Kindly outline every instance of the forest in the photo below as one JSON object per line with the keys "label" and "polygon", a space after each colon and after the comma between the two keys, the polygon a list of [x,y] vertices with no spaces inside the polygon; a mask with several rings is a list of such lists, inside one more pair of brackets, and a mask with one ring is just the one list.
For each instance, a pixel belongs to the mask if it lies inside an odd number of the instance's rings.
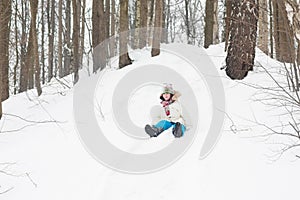
{"label": "forest", "polygon": [[[60,78],[70,74],[74,74],[74,84],[79,80],[78,71],[85,66],[86,60],[93,56],[93,50],[106,39],[126,31],[131,33],[105,45],[105,51],[100,53],[102,66],[94,66],[93,73],[104,68],[108,59],[117,55],[121,51],[125,51],[129,47],[133,49],[141,49],[147,46],[153,46],[152,56],[158,55],[160,43],[166,43],[181,42],[208,48],[211,44],[226,43],[224,51],[227,51],[226,66],[226,74],[233,79],[242,79],[253,69],[256,46],[272,58],[282,62],[293,63],[292,82],[298,91],[298,76],[300,59],[299,34],[299,8],[296,0],[249,0],[245,1],[219,0],[204,1],[196,0],[147,0],[121,1],[99,0],[88,1],[84,0],[68,0],[64,1],[44,0],[1,0],[1,38],[0,42],[1,68],[1,101],[7,100],[10,95],[20,93],[35,88],[40,96],[42,92],[42,85],[54,78]],[[118,67],[123,68],[132,62],[129,55],[121,55]],[[153,26],[162,28],[154,33]],[[139,31],[142,27],[144,31]]]}
{"label": "forest", "polygon": [[[256,198],[255,194],[261,194],[261,199],[294,199],[297,188],[300,148],[300,0],[24,0],[0,0],[0,197],[11,194],[10,199],[14,199],[25,191],[15,187],[19,184],[26,188],[25,199],[40,199],[43,195],[32,198],[35,189],[42,194],[49,194],[49,199],[121,199],[166,199],[186,198],[186,191],[205,199],[211,195],[213,199],[241,199],[246,192],[252,191],[246,199]],[[77,136],[78,126],[84,118],[76,116],[77,109],[84,108],[85,115],[91,107],[100,125],[119,146],[147,155],[155,148],[163,149],[174,141],[167,134],[153,140],[137,136],[138,142],[130,142],[115,133],[124,132],[121,121],[127,122],[122,116],[124,110],[116,110],[115,105],[126,107],[129,114],[125,115],[137,127],[143,127],[149,118],[153,94],[158,91],[155,85],[131,94],[130,100],[113,100],[115,90],[130,72],[142,68],[144,65],[170,65],[177,74],[186,74],[190,90],[182,91],[182,102],[187,107],[194,103],[189,117],[195,120],[193,114],[199,111],[200,135],[217,123],[208,121],[216,113],[222,113],[225,119],[221,132],[224,136],[215,139],[220,141],[212,155],[212,159],[207,159],[200,165],[194,160],[187,160],[188,165],[175,163],[175,168],[152,174],[133,178],[128,175],[120,176],[120,172],[131,173],[131,171],[109,167],[119,173],[108,172],[94,163],[83,151]],[[212,93],[206,91],[204,82],[208,77],[195,77],[186,60],[168,54],[165,50],[177,44],[185,45],[187,52],[194,47],[193,56],[204,60],[203,51],[209,58],[211,65],[217,72],[215,85],[221,84],[223,93],[218,96],[220,103],[224,99],[225,110],[215,106]],[[96,75],[103,78],[95,90],[95,96],[85,96],[93,87],[79,93],[76,87],[91,86]],[[258,159],[269,152],[266,160],[277,163],[275,168]],[[207,184],[201,195],[190,185],[203,186]],[[75,98],[81,96],[95,98],[83,103]],[[197,127],[195,123],[187,126],[187,135]],[[149,186],[161,192],[157,194],[150,194]],[[76,174],[88,185],[82,186],[77,179]],[[189,93],[195,93],[196,103],[190,98]],[[277,182],[270,179],[275,173],[279,177]],[[183,181],[192,181],[181,190]],[[214,194],[214,183],[221,192]],[[16,159],[21,161],[20,168],[16,167]],[[282,188],[288,195],[278,194]],[[187,173],[178,169],[186,166]],[[231,187],[228,183],[231,179],[235,187]],[[120,194],[113,189],[115,184]],[[91,198],[84,198],[88,192]],[[232,188],[240,188],[237,193]],[[15,179],[22,177],[24,182]],[[241,181],[247,185],[242,188]],[[161,72],[167,74],[162,67]],[[137,193],[133,188],[139,188]]]}

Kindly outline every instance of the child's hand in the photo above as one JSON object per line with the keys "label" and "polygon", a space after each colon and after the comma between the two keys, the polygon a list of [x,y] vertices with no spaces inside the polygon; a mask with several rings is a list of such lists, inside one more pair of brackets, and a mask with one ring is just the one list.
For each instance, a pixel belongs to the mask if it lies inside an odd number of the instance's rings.
{"label": "child's hand", "polygon": [[163,106],[164,107],[168,105],[170,103],[167,101],[162,101],[161,103]]}

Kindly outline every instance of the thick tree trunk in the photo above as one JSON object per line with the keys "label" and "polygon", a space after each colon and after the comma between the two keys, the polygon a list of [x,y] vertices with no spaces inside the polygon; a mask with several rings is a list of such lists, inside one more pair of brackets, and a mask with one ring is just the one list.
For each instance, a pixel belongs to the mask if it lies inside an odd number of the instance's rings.
{"label": "thick tree trunk", "polygon": [[285,0],[272,0],[273,5],[274,23],[274,34],[275,42],[276,58],[277,60],[282,62],[293,63],[295,60],[295,51],[294,34],[289,22],[286,9],[285,6]]}
{"label": "thick tree trunk", "polygon": [[256,0],[247,0],[243,1],[232,1],[232,9],[230,31],[230,37],[227,57],[226,58],[226,74],[232,79],[238,79],[240,80],[247,76],[248,72],[249,71],[253,70],[257,33],[257,16],[259,15],[258,6],[256,3]]}
{"label": "thick tree trunk", "polygon": [[162,34],[162,25],[163,9],[162,11],[163,4],[163,0],[156,0],[155,11],[155,27],[153,35],[152,49],[151,53],[152,57],[157,56],[160,54],[160,46]]}
{"label": "thick tree trunk", "polygon": [[106,19],[104,9],[104,0],[94,0],[93,3],[92,25],[93,29],[92,39],[93,47],[93,57],[94,61],[93,68],[93,72],[96,73],[99,69],[103,69],[105,67],[107,56],[106,58],[107,50],[107,44],[102,43],[105,41],[107,35],[106,34]]}
{"label": "thick tree trunk", "polygon": [[122,0],[120,3],[120,32],[119,43],[120,47],[119,64],[119,68],[122,68],[128,65],[132,64],[132,60],[130,58],[128,52],[128,19],[128,0]]}
{"label": "thick tree trunk", "polygon": [[139,34],[139,48],[141,49],[145,47],[146,47],[147,43],[147,30],[148,14],[148,4],[147,0],[141,0],[141,13],[142,13],[140,17],[141,23],[140,27],[142,28]]}
{"label": "thick tree trunk", "polygon": [[217,0],[209,0],[211,1],[206,1],[205,14],[205,28],[204,33],[205,31],[205,36],[204,47],[207,48],[212,44],[214,44],[214,41],[217,39],[218,35],[216,32],[218,32],[217,23],[216,18],[217,20]]}
{"label": "thick tree trunk", "polygon": [[9,95],[9,78],[8,74],[9,70],[9,43],[10,29],[11,9],[11,0],[1,0],[0,3],[0,68],[2,75],[1,81],[0,84],[2,85],[2,89],[0,90],[1,96],[0,102],[5,100],[8,99]]}
{"label": "thick tree trunk", "polygon": [[259,0],[259,22],[258,47],[261,50],[266,54],[268,55],[269,53],[268,44],[269,46],[268,39],[269,36],[268,31],[268,4],[267,0]]}

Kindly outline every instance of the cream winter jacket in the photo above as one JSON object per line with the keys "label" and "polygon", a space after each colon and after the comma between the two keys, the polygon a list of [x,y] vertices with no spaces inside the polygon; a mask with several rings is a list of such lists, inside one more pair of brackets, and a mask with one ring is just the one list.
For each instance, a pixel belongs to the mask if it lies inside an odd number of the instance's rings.
{"label": "cream winter jacket", "polygon": [[171,99],[175,101],[173,103],[169,105],[170,114],[168,117],[166,114],[164,108],[162,108],[161,116],[161,120],[167,120],[175,123],[178,122],[179,122],[184,125],[184,121],[182,111],[182,107],[178,99],[181,95],[178,91],[175,91],[175,93],[173,97]]}

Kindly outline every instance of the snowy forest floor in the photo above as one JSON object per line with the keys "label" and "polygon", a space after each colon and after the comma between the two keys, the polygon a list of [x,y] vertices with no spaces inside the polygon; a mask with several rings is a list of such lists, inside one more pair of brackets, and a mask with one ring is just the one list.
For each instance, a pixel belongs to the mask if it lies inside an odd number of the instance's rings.
{"label": "snowy forest floor", "polygon": [[[197,199],[217,200],[222,199],[241,200],[265,199],[280,200],[285,199],[294,200],[298,199],[298,186],[300,162],[295,157],[295,151],[288,152],[279,158],[275,155],[281,151],[276,145],[279,141],[269,140],[265,138],[255,137],[264,134],[264,128],[254,122],[258,122],[271,125],[279,124],[283,118],[279,116],[280,108],[272,110],[260,102],[254,100],[258,90],[246,84],[273,85],[272,81],[268,80],[265,72],[259,68],[255,68],[244,81],[232,81],[227,78],[224,70],[219,70],[224,64],[226,55],[223,50],[224,44],[211,46],[206,52],[217,67],[225,89],[226,101],[226,119],[222,136],[214,150],[205,160],[198,160],[202,137],[197,137],[194,143],[184,156],[171,166],[165,169],[155,173],[140,175],[132,175],[119,173],[105,167],[92,158],[82,145],[77,134],[73,118],[73,90],[71,77],[55,80],[43,86],[43,95],[37,98],[35,90],[13,96],[3,103],[4,118],[0,122],[0,194],[0,199],[11,200],[27,199],[34,200],[94,200],[98,199],[110,200]],[[180,71],[184,62],[178,58],[172,57],[163,52],[157,58],[151,58],[148,49],[131,52],[131,56],[135,61],[133,65],[117,71],[112,69],[105,74],[104,81],[110,86],[105,90],[112,91],[117,80],[132,69],[146,64],[161,63],[173,65],[175,70]],[[140,91],[132,100],[136,103],[129,105],[130,115],[139,127],[147,123],[147,118],[144,114],[149,112],[149,106],[144,106],[138,103],[152,94],[156,94],[156,88],[150,88]],[[146,146],[137,147],[138,151],[150,151],[168,144],[173,138],[169,131],[157,138],[149,141]],[[256,62],[268,69],[273,69],[281,64],[257,50]],[[103,99],[103,113],[107,119],[106,123],[110,124],[109,99]],[[208,94],[201,82],[198,86],[196,83],[192,87],[199,96]],[[210,116],[209,110],[200,110],[200,119],[204,120]],[[112,134],[112,140],[118,145],[122,145],[118,139],[116,134]],[[210,105],[208,97],[203,99],[202,105]],[[190,78],[191,84],[195,79]],[[151,99],[146,103],[151,104]],[[206,130],[205,126],[202,131]]]}

